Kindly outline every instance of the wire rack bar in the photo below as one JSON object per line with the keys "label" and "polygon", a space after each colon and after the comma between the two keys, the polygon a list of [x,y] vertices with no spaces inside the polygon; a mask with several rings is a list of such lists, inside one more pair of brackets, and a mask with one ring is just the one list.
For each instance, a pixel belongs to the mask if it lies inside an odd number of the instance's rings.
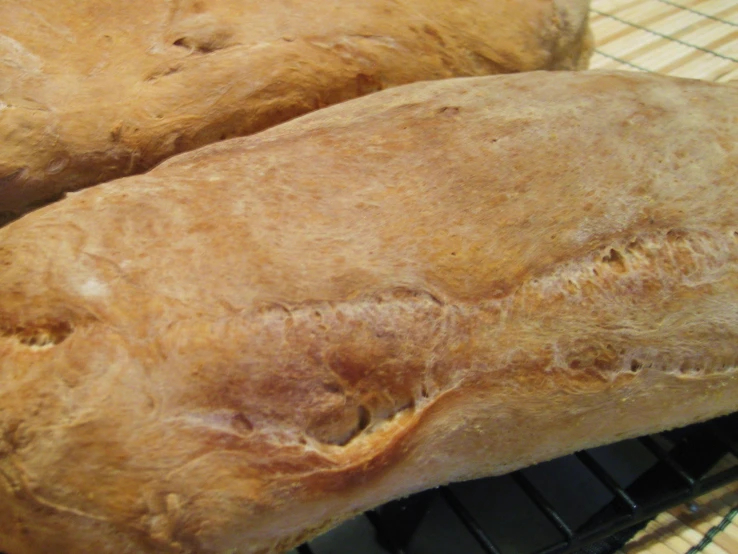
{"label": "wire rack bar", "polygon": [[621,501],[622,505],[626,507],[632,515],[637,513],[638,505],[630,496],[600,464],[586,451],[576,453],[576,456],[595,477],[617,498]]}
{"label": "wire rack bar", "polygon": [[439,490],[444,499],[466,528],[473,536],[482,549],[488,554],[502,554],[498,547],[491,540],[476,520],[451,490],[447,487],[443,487]]}
{"label": "wire rack bar", "polygon": [[523,490],[549,520],[564,536],[569,543],[574,538],[574,532],[566,523],[557,511],[551,505],[534,485],[523,475],[520,470],[512,474],[513,479]]}
{"label": "wire rack bar", "polygon": [[677,474],[684,483],[691,489],[695,486],[695,480],[686,470],[683,466],[675,461],[669,453],[665,450],[650,436],[638,438],[640,443],[644,445],[651,453],[664,463]]}

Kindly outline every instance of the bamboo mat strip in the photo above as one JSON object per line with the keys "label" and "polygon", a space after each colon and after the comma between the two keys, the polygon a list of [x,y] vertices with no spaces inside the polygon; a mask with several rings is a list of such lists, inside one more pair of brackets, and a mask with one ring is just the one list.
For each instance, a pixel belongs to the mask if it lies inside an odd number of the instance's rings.
{"label": "bamboo mat strip", "polygon": [[617,69],[656,72],[678,76],[724,82],[738,78],[738,0],[592,0],[591,24],[595,36],[596,50],[591,62],[592,69]]}
{"label": "bamboo mat strip", "polygon": [[704,495],[694,501],[661,514],[631,540],[618,554],[738,554],[738,481],[712,492]]}

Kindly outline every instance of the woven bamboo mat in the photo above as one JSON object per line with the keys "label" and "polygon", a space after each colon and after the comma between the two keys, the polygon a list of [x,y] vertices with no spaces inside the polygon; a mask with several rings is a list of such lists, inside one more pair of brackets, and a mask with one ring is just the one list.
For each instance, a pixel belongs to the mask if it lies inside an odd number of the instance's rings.
{"label": "woven bamboo mat", "polygon": [[734,483],[723,488],[701,497],[690,503],[661,514],[653,521],[621,550],[619,554],[738,554],[738,483]]}
{"label": "woven bamboo mat", "polygon": [[738,80],[738,0],[592,0],[591,22],[596,44],[596,51],[591,62],[591,69],[627,69],[668,74],[676,76],[718,81]]}

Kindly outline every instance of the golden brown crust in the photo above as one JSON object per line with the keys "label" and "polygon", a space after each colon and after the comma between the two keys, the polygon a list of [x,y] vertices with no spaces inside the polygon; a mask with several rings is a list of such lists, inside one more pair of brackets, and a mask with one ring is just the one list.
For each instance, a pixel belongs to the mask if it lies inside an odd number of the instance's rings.
{"label": "golden brown crust", "polygon": [[738,409],[738,196],[738,88],[641,74],[593,73],[536,73],[409,85],[331,107],[245,139],[235,139],[175,157],[148,173],[78,192],[0,229],[0,549],[10,554],[45,552],[278,552],[359,511],[400,495],[445,482],[507,471],[575,450],[710,417]]}
{"label": "golden brown crust", "polygon": [[0,162],[0,219],[21,213],[33,205],[56,198],[64,192],[146,170],[168,156],[229,137],[249,134],[315,109],[381,89],[414,81],[543,69],[586,68],[592,48],[586,0],[475,0],[462,3],[436,0],[323,0],[319,2],[216,0],[127,1],[63,0],[52,4],[43,0],[4,3],[0,8]]}

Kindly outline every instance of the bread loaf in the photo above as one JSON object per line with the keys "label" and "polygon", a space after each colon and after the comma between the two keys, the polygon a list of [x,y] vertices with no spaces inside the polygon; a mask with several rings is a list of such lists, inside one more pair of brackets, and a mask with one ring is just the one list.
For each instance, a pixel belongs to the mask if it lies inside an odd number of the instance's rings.
{"label": "bread loaf", "polygon": [[9,553],[279,553],[348,517],[383,502],[438,484],[504,472],[588,447],[688,423],[738,410],[738,88],[636,73],[533,73],[412,84],[333,106],[247,138],[229,140],[177,156],[147,173],[86,189],[0,228],[0,550]]}
{"label": "bread loaf", "polygon": [[13,218],[30,207],[59,197],[64,192],[146,170],[170,155],[226,138],[249,134],[323,106],[396,85],[422,80],[546,69],[586,68],[592,48],[588,23],[588,0],[330,0],[308,1],[278,0],[126,0],[28,0],[0,4],[0,221]]}

